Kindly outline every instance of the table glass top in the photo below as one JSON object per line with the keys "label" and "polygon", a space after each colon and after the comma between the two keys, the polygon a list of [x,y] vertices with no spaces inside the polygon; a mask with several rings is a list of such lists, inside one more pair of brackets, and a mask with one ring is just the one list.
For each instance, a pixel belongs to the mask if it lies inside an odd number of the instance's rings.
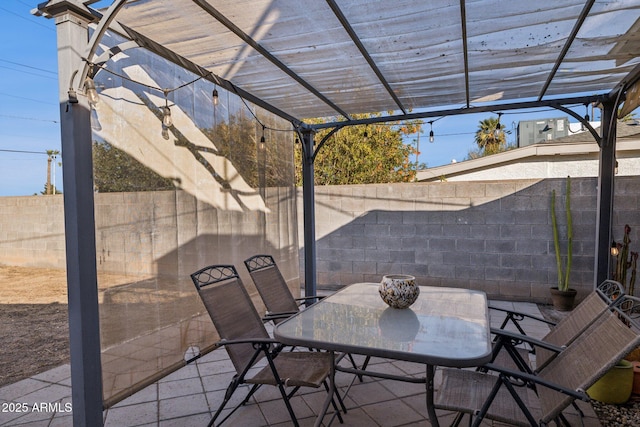
{"label": "table glass top", "polygon": [[306,309],[276,327],[275,337],[285,343],[383,357],[387,357],[446,366],[476,366],[489,361],[491,348],[486,296],[484,292],[442,287],[420,287],[420,297],[409,309],[394,309],[387,306],[380,297],[377,283],[358,283],[349,286]]}

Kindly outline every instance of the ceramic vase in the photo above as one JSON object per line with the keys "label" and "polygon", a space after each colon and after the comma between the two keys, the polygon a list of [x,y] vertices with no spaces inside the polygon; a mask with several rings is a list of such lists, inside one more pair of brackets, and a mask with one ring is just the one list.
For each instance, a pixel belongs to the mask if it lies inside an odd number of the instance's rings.
{"label": "ceramic vase", "polygon": [[416,285],[414,276],[408,275],[395,274],[393,275],[386,275],[383,277],[378,290],[383,301],[393,308],[400,309],[404,309],[410,307],[416,300],[420,292],[420,288]]}

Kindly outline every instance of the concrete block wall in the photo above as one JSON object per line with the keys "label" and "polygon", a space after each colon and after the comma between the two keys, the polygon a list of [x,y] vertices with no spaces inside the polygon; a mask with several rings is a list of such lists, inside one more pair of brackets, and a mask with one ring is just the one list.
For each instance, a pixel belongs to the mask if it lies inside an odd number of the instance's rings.
{"label": "concrete block wall", "polygon": [[[298,282],[298,237],[295,225],[296,205],[295,188],[269,188],[264,191],[266,211],[233,211],[216,209],[183,191],[170,191],[127,193],[100,193],[95,195],[97,262],[98,272],[102,272],[136,276],[161,276],[174,275],[184,277],[204,266],[219,263],[234,263],[241,274],[245,275],[242,261],[252,255],[263,253],[274,255],[285,278]],[[4,265],[66,269],[63,195],[48,196],[0,197],[0,264]],[[243,278],[250,285],[248,274]]]}
{"label": "concrete block wall", "polygon": [[[555,189],[557,194],[557,213],[563,251],[566,246],[565,179],[416,183],[336,186],[316,186],[317,286],[340,286],[359,281],[379,282],[383,274],[400,273],[415,275],[419,284],[479,289],[496,298],[549,302],[549,287],[557,283],[556,262],[553,242],[550,211],[551,192]],[[570,284],[579,291],[579,298],[592,290],[594,282],[596,202],[597,178],[573,178],[571,199],[574,235],[573,244],[573,262]],[[632,226],[632,240],[638,241],[640,222],[640,180],[636,177],[621,177],[616,182],[614,238],[621,239],[625,222]],[[299,227],[302,223],[302,194],[300,190],[298,196]],[[304,277],[304,255],[301,250],[301,277]]]}

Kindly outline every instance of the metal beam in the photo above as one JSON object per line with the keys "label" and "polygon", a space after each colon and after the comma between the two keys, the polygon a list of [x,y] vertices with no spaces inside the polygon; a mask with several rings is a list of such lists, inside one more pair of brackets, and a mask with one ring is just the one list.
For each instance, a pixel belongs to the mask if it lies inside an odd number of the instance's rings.
{"label": "metal beam", "polygon": [[262,46],[228,19],[227,17],[212,6],[206,0],[191,0],[196,4],[250,46],[258,52],[269,61],[301,85],[319,99],[344,117],[349,119],[349,114],[344,111],[321,93],[300,76],[283,63],[269,51]]}
{"label": "metal beam", "polygon": [[364,46],[348,20],[334,0],[327,0],[327,2],[334,13],[358,49],[387,91],[401,111],[406,114],[406,109],[395,93],[377,65]]}
{"label": "metal beam", "polygon": [[586,3],[562,49],[544,85],[539,94],[538,100],[541,100],[545,95],[547,90],[555,76],[567,53],[574,41],[577,35],[589,13],[590,10],[595,2],[595,0],[588,0]]}
{"label": "metal beam", "polygon": [[487,112],[505,111],[523,109],[545,107],[551,107],[556,108],[563,105],[584,104],[594,102],[604,102],[609,96],[605,94],[595,95],[534,101],[530,101],[489,105],[472,107],[429,111],[368,118],[364,119],[331,122],[316,124],[310,124],[309,127],[317,130],[321,129],[332,128],[338,126],[348,126],[410,120],[434,117],[449,116]]}
{"label": "metal beam", "polygon": [[469,76],[468,47],[467,38],[466,13],[466,4],[465,0],[460,0],[461,24],[462,39],[463,49],[464,71],[465,81],[465,93],[466,105],[468,109],[470,106],[470,99]]}

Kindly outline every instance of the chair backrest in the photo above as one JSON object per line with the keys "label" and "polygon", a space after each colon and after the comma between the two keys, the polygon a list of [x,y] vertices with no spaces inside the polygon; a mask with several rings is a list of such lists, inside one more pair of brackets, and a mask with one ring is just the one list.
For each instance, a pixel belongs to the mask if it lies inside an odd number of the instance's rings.
{"label": "chair backrest", "polygon": [[[300,310],[285,280],[271,255],[256,255],[244,261],[246,267],[269,313],[294,313]],[[275,324],[285,319],[274,319]]]}
{"label": "chair backrest", "polygon": [[[230,265],[211,265],[190,275],[221,339],[232,340],[270,338],[260,317],[234,266]],[[237,372],[242,372],[250,362],[256,350],[250,343],[225,346],[231,360]]]}
{"label": "chair backrest", "polygon": [[[550,331],[542,340],[549,343],[559,346],[569,345],[575,339],[587,328],[604,312],[608,310],[609,304],[596,292],[592,292]],[[556,353],[541,347],[536,347],[536,369],[541,369]]]}
{"label": "chair backrest", "polygon": [[[573,390],[585,390],[592,385],[632,350],[640,345],[640,335],[636,326],[630,327],[631,321],[617,309],[605,311],[592,325],[537,374],[541,378]],[[538,387],[543,422],[548,422],[552,420],[573,401],[573,398],[551,389],[544,387]]]}
{"label": "chair backrest", "polygon": [[[565,346],[570,344],[576,337],[593,323],[603,312],[622,301],[624,294],[624,288],[620,283],[612,280],[605,280],[563,319],[542,339],[545,341],[560,346]],[[538,370],[542,368],[556,353],[543,348],[536,348],[536,362]]]}
{"label": "chair backrest", "polygon": [[625,295],[625,291],[623,285],[618,282],[613,280],[607,279],[597,286],[596,291],[606,301],[611,305],[612,303],[616,303],[621,297]]}

